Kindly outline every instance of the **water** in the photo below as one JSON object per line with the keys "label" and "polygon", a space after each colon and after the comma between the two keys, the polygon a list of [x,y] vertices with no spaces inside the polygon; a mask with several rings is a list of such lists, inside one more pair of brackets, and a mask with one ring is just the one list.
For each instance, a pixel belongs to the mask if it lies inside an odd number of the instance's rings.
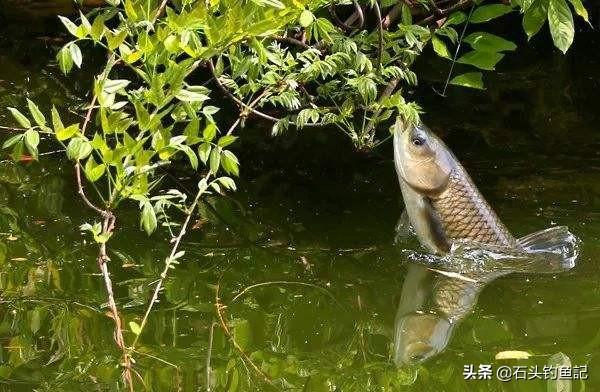
{"label": "water", "polygon": [[[355,153],[339,134],[311,130],[273,140],[262,125],[244,130],[238,149],[243,166],[239,193],[209,200],[202,207],[202,218],[186,237],[184,261],[170,273],[164,292],[137,349],[135,368],[149,391],[206,390],[208,355],[210,351],[210,382],[214,390],[383,391],[547,391],[547,381],[464,380],[463,366],[480,364],[542,366],[566,355],[573,366],[588,365],[589,379],[572,381],[573,391],[600,390],[600,265],[600,139],[597,95],[600,57],[588,50],[598,39],[598,33],[582,33],[567,58],[554,54],[539,40],[505,63],[484,92],[453,89],[445,99],[434,94],[429,87],[446,76],[447,63],[433,66],[416,95],[430,113],[424,119],[445,139],[508,227],[517,237],[555,224],[567,226],[583,241],[576,267],[562,274],[510,274],[491,281],[479,290],[453,329],[443,350],[420,365],[395,367],[393,353],[396,315],[400,305],[418,301],[410,296],[409,261],[403,249],[419,250],[414,238],[394,247],[394,228],[402,207],[389,143],[371,155]],[[82,222],[94,219],[74,192],[72,169],[58,154],[49,154],[40,163],[0,164],[0,391],[61,390],[116,390],[121,386],[118,354],[112,336],[112,321],[106,314],[104,287],[95,262],[96,250],[76,229]],[[86,78],[66,79],[47,60],[51,52],[45,41],[3,37],[0,59],[0,104],[22,107],[24,93],[47,106],[51,105],[81,105]],[[109,252],[117,300],[126,323],[139,320],[168,249],[166,232],[148,238],[138,230],[136,205],[123,206]],[[247,357],[242,357],[225,335],[214,307],[218,288],[223,317]],[[497,352],[517,350],[532,354],[528,360],[495,360]],[[185,187],[187,173],[170,170]],[[254,371],[248,359],[261,369],[265,376]],[[7,124],[6,112],[0,112],[0,123]],[[56,148],[45,143],[45,152]],[[267,376],[278,388],[268,386]],[[134,334],[125,332],[129,343]]]}

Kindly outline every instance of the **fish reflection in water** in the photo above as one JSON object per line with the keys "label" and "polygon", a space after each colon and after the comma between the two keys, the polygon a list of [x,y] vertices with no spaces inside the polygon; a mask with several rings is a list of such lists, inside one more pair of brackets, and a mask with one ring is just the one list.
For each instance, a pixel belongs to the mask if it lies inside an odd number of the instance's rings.
{"label": "fish reflection in water", "polygon": [[[420,363],[443,351],[448,344],[454,330],[471,312],[476,305],[479,293],[492,281],[513,272],[542,273],[558,273],[572,268],[578,255],[578,240],[563,227],[554,227],[517,240],[527,253],[526,255],[515,253],[502,253],[501,249],[485,246],[473,247],[469,244],[455,246],[447,255],[437,256],[407,251],[408,256],[412,259],[402,287],[401,297],[395,320],[393,350],[393,360],[398,365]],[[545,242],[539,239],[545,237]]]}
{"label": "fish reflection in water", "polygon": [[394,349],[394,361],[398,364],[413,364],[421,362],[441,352],[448,344],[454,329],[474,308],[478,296],[485,286],[498,277],[514,272],[535,273],[557,273],[573,268],[578,254],[578,240],[566,227],[560,226],[539,231],[518,239],[510,233],[481,194],[463,167],[445,144],[422,123],[410,124],[398,118],[394,135],[394,160],[406,209],[397,228],[400,238],[410,232],[415,235],[428,253],[408,251],[409,258],[419,263],[409,265],[395,322]]}
{"label": "fish reflection in water", "polygon": [[[408,267],[408,271],[403,285],[400,303],[398,307],[395,324],[393,355],[394,361],[397,365],[419,363],[441,352],[448,345],[452,332],[456,326],[475,306],[477,297],[487,281],[465,280],[448,276],[432,270],[421,264],[411,263]],[[496,277],[490,276],[488,282]]]}

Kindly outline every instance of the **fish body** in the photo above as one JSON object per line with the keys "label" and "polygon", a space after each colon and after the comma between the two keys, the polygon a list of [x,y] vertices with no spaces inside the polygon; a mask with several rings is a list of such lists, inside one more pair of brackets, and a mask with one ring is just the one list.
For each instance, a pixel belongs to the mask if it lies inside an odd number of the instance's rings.
{"label": "fish body", "polygon": [[402,193],[407,209],[409,219],[421,243],[435,254],[446,254],[457,240],[474,242],[507,248],[520,249],[518,241],[513,237],[481,194],[463,167],[445,144],[422,123],[405,127],[402,121],[398,119],[394,135],[394,159]]}
{"label": "fish body", "polygon": [[[393,356],[396,364],[417,364],[443,351],[447,345],[455,328],[474,309],[479,293],[494,279],[512,272],[536,272],[553,273],[565,271],[574,267],[578,254],[579,241],[565,226],[556,226],[533,233],[517,239],[510,233],[481,194],[463,167],[444,143],[423,124],[407,125],[398,118],[394,135],[394,160],[409,222],[422,245],[440,257],[425,255],[426,266],[417,263],[409,264],[396,317]],[[396,230],[404,231],[408,225],[401,219]],[[441,269],[431,269],[432,261],[436,262]]]}

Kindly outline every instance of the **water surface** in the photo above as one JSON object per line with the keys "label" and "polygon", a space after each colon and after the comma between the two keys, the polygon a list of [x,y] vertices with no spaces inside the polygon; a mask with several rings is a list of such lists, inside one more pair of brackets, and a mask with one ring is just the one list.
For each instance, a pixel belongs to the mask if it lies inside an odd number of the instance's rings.
{"label": "water surface", "polygon": [[[208,200],[201,206],[202,218],[184,239],[185,258],[169,275],[164,292],[136,353],[136,368],[149,391],[205,390],[207,386],[207,358],[210,352],[210,384],[214,390],[245,391],[272,390],[263,376],[273,380],[279,390],[314,391],[399,391],[546,391],[546,381],[464,380],[464,365],[545,365],[551,356],[562,351],[574,365],[589,365],[589,379],[573,381],[573,391],[600,390],[600,149],[598,99],[600,57],[588,50],[598,39],[598,34],[583,32],[567,58],[554,53],[540,41],[509,58],[484,92],[452,89],[448,98],[439,97],[430,88],[446,78],[447,64],[439,63],[426,73],[416,97],[429,112],[423,118],[446,140],[505,223],[517,237],[553,225],[567,225],[583,242],[577,267],[563,274],[513,274],[495,279],[481,291],[477,303],[456,329],[444,351],[418,366],[397,368],[392,361],[394,322],[409,264],[403,249],[419,249],[415,239],[393,246],[394,228],[402,206],[389,142],[370,155],[355,152],[339,133],[309,130],[272,140],[264,123],[244,128],[238,150],[243,167],[238,193]],[[48,154],[38,163],[0,163],[0,390],[117,390],[120,386],[119,355],[112,338],[112,321],[106,314],[104,287],[95,262],[96,249],[76,228],[94,217],[75,194],[71,166],[56,154]],[[24,94],[48,106],[77,107],[84,98],[86,75],[71,79],[61,77],[56,66],[47,60],[53,53],[46,40],[31,40],[37,33],[18,38],[2,35],[0,61],[0,106],[24,107]],[[126,322],[139,320],[168,250],[167,233],[161,231],[150,238],[138,230],[136,204],[123,206],[109,252],[117,300]],[[219,301],[227,306],[222,313],[247,359],[229,343],[214,309],[218,289]],[[166,182],[194,189],[189,174],[172,168]],[[494,360],[497,352],[520,349],[533,355],[527,360]],[[10,123],[6,111],[0,111],[0,124]],[[248,358],[265,373],[260,376],[247,362]],[[51,152],[57,147],[44,143],[42,151]]]}

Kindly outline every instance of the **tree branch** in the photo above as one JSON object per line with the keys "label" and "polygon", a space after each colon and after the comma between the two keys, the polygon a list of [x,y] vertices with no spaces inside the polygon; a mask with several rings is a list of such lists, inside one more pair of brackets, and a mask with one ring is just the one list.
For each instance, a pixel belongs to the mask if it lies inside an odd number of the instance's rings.
{"label": "tree branch", "polygon": [[460,0],[455,4],[445,9],[439,9],[439,12],[435,12],[427,17],[416,23],[422,25],[427,25],[433,22],[436,22],[446,17],[450,14],[454,12],[465,8],[473,3],[473,0]]}
{"label": "tree branch", "polygon": [[[360,5],[357,0],[353,0],[353,4],[355,8],[354,12],[346,21],[342,21],[337,14],[335,10],[335,5],[333,1],[329,4],[329,11],[334,20],[338,25],[347,30],[352,30],[361,29],[364,25],[365,20],[363,11]],[[351,25],[357,20],[358,20],[358,25]]]}
{"label": "tree branch", "polygon": [[270,121],[275,122],[279,121],[279,119],[266,114],[251,107],[247,105],[239,99],[224,86],[216,75],[214,67],[212,60],[209,60],[208,64],[210,70],[214,77],[216,83],[219,88],[231,99],[242,108],[262,118]]}
{"label": "tree branch", "polygon": [[272,36],[273,39],[279,42],[283,42],[287,43],[307,49],[311,48],[311,46],[300,40],[291,37],[279,36]]}

